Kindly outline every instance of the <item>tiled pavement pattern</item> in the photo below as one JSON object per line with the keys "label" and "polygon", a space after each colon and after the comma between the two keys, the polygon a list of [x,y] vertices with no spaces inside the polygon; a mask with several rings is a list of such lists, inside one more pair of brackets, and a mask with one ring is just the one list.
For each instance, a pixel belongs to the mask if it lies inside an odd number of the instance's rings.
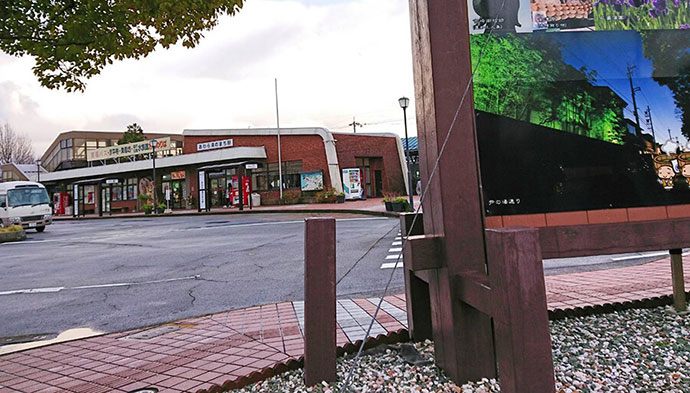
{"label": "tiled pavement pattern", "polygon": [[[182,321],[165,326],[167,333],[147,339],[136,339],[130,336],[145,330],[117,333],[38,348],[0,357],[0,393],[57,392],[91,393],[126,392],[145,387],[156,387],[161,392],[177,393],[203,391],[232,380],[238,380],[262,369],[299,358],[303,354],[302,317],[304,304],[287,302],[231,311]],[[546,277],[548,309],[563,309],[648,298],[671,294],[670,263],[667,259],[638,266],[592,272],[560,275]],[[364,299],[342,299],[337,303],[339,329],[336,334],[338,345],[361,339],[368,324],[367,317],[375,312],[379,298]],[[395,332],[405,327],[405,303],[403,295],[385,296],[372,333]],[[690,261],[685,261],[686,282],[690,288]]]}

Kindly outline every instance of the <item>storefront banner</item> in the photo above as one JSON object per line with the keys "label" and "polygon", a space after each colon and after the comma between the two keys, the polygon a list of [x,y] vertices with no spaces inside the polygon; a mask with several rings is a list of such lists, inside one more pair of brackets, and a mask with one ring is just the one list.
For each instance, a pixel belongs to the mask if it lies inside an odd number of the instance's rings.
{"label": "storefront banner", "polygon": [[177,171],[171,172],[171,179],[176,180],[186,179],[185,178],[185,171],[183,170],[179,171]]}
{"label": "storefront banner", "polygon": [[342,174],[343,186],[346,199],[363,199],[363,189],[361,183],[361,172],[359,168],[351,168],[349,169],[343,169]]}
{"label": "storefront banner", "polygon": [[[114,146],[93,150],[89,150],[87,156],[87,161],[92,161],[103,160],[131,156],[139,154],[147,154],[153,152],[153,148],[151,145],[152,140],[146,140],[144,141],[121,145]],[[157,142],[155,150],[158,151],[166,151],[173,148],[170,136],[165,138],[153,139]]]}
{"label": "storefront banner", "polygon": [[199,143],[197,145],[197,151],[202,151],[222,148],[233,147],[233,139],[227,139],[225,140],[214,141]]}
{"label": "storefront banner", "polygon": [[323,171],[314,171],[316,172],[302,173],[301,176],[301,191],[315,191],[322,190],[324,182],[323,177]]}

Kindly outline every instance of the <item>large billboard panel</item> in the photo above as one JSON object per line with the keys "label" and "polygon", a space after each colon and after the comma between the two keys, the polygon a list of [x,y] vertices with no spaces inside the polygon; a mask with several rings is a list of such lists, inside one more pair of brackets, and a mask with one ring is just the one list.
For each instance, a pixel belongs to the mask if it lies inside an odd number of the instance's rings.
{"label": "large billboard panel", "polygon": [[[687,0],[652,1],[634,0],[569,1],[534,0],[530,2],[532,33],[517,28],[488,28],[470,37],[474,75],[473,82],[484,200],[487,215],[519,214],[690,203],[690,13]],[[502,0],[494,0],[493,9],[511,9],[517,19],[526,5],[516,0],[504,4],[519,4],[518,10],[504,5]],[[470,11],[476,12],[481,1],[469,2]],[[504,12],[499,19],[514,20]],[[476,32],[470,20],[470,34]]]}

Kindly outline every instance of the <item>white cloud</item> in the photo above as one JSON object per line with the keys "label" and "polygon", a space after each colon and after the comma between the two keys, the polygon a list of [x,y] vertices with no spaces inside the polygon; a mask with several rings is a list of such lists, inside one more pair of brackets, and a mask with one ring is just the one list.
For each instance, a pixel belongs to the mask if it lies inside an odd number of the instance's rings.
{"label": "white cloud", "polygon": [[[279,79],[281,126],[325,126],[335,130],[346,130],[354,115],[359,123],[380,123],[363,127],[368,132],[393,131],[402,133],[401,112],[396,99],[403,94],[413,98],[412,64],[407,0],[358,0],[337,2],[252,0],[236,16],[223,18],[218,26],[206,35],[198,47],[191,50],[177,46],[167,50],[160,49],[141,61],[129,60],[113,64],[89,81],[85,93],[67,93],[41,88],[31,72],[32,59],[16,59],[0,54],[0,118],[29,133],[37,150],[42,152],[59,132],[69,129],[123,129],[135,120],[146,130],[180,132],[185,128],[240,127],[275,127],[274,76]],[[413,134],[415,122],[408,122]]]}

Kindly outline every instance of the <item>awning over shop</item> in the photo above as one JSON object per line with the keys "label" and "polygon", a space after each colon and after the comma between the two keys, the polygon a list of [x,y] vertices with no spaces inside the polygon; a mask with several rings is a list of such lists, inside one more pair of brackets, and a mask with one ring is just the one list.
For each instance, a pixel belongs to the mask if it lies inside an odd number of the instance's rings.
{"label": "awning over shop", "polygon": [[242,161],[240,162],[224,163],[222,164],[205,166],[197,169],[200,170],[210,171],[215,170],[219,170],[235,168],[247,164],[257,164],[261,165],[261,163],[257,161]]}
{"label": "awning over shop", "polygon": [[[255,160],[266,160],[266,153],[264,147],[235,147],[206,152],[187,154],[156,159],[156,165],[157,169],[171,168],[182,168],[186,166],[203,164],[222,165],[226,164],[211,164],[214,163],[231,161],[235,160],[235,165],[239,162],[255,162]],[[45,183],[54,181],[75,180],[82,181],[83,178],[96,176],[104,178],[135,171],[151,170],[153,166],[152,160],[143,160],[139,161],[90,167],[47,173],[41,176],[41,181]],[[93,181],[96,179],[84,181]]]}

